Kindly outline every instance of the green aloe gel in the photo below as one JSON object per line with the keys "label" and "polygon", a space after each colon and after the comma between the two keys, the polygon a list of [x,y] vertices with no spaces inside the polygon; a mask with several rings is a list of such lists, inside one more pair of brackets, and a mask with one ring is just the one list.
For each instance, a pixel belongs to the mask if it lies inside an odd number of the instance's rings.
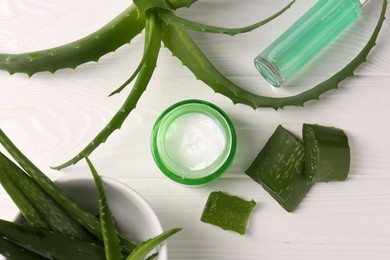
{"label": "green aloe gel", "polygon": [[270,84],[276,87],[280,87],[285,82],[290,79],[319,52],[359,16],[363,5],[368,0],[319,0],[316,4],[259,55],[255,58],[254,62],[257,69]]}

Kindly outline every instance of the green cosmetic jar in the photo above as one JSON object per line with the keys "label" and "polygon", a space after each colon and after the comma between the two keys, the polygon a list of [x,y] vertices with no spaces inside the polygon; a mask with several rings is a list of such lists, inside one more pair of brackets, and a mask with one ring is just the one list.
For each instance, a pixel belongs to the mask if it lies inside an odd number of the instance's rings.
{"label": "green cosmetic jar", "polygon": [[233,124],[227,115],[218,107],[208,102],[200,100],[186,100],[175,104],[164,111],[157,120],[153,128],[151,138],[151,149],[153,157],[157,165],[164,174],[172,180],[181,184],[192,186],[204,185],[216,179],[224,173],[231,164],[234,158],[236,150],[236,135]]}

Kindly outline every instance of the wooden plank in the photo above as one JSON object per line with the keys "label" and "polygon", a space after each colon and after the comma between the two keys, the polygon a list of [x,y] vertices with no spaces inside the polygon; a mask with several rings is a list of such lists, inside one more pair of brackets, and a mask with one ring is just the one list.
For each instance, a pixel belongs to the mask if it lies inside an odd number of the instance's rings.
{"label": "wooden plank", "polygon": [[[390,258],[390,164],[389,111],[390,81],[390,21],[386,20],[377,45],[369,57],[369,61],[356,71],[359,76],[343,81],[341,90],[327,92],[320,100],[307,103],[304,108],[289,107],[279,111],[268,109],[254,110],[243,105],[233,105],[227,98],[217,94],[193,76],[167,49],[162,49],[155,74],[137,108],[126,121],[120,131],[116,131],[105,144],[98,148],[90,157],[100,173],[127,183],[147,199],[158,215],[165,229],[182,225],[185,229],[169,241],[169,259],[177,260],[192,259],[272,260],[293,259],[377,260]],[[53,179],[72,174],[77,175],[90,174],[84,161],[60,172],[49,169],[53,165],[65,161],[83,148],[108,121],[121,105],[129,91],[107,99],[108,94],[123,82],[135,68],[142,54],[143,35],[128,45],[102,58],[98,63],[88,63],[75,70],[62,70],[53,75],[46,73],[38,74],[29,79],[24,75],[10,75],[0,70],[0,126],[26,155]],[[178,185],[165,178],[154,163],[149,146],[150,132],[156,119],[163,110],[175,102],[191,98],[205,99],[221,107],[231,118],[236,127],[238,138],[238,154],[232,166],[221,180],[203,187],[191,188]],[[271,135],[277,125],[281,124],[299,136],[303,122],[337,126],[349,134],[352,151],[351,175],[346,182],[315,185],[296,212],[287,214],[257,183],[250,180],[244,172]],[[253,58],[310,7],[316,0],[296,1],[291,10],[271,23],[253,32],[235,37],[195,33],[191,34],[215,65],[235,82],[256,93],[278,96],[290,95],[304,90],[325,79],[347,63],[364,44],[377,20],[381,1],[371,1],[365,8],[361,18],[348,31],[338,39],[286,88],[272,89],[258,74],[252,63]],[[111,2],[100,0],[69,1],[47,0],[45,4],[26,0],[14,1],[0,1],[0,52],[20,52],[49,47],[68,42],[91,32],[103,25],[127,6],[129,2],[123,0]],[[190,19],[222,26],[241,26],[260,20],[284,5],[289,1],[258,0],[201,0],[190,9],[179,10],[179,14]],[[247,236],[240,236],[200,222],[200,216],[208,195],[217,189],[257,201],[256,209],[250,219]],[[18,210],[0,188],[0,218],[12,219]]]}

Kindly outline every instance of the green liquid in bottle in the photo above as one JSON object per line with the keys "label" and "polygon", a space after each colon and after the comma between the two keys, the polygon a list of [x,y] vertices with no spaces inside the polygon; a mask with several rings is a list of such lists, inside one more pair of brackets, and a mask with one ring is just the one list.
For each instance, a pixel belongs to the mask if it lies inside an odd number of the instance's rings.
{"label": "green liquid in bottle", "polygon": [[359,16],[361,12],[361,4],[360,0],[319,0],[316,4],[286,31],[259,55],[254,60],[256,67],[259,71],[269,83],[276,87],[280,87],[285,82],[291,78],[320,51]]}

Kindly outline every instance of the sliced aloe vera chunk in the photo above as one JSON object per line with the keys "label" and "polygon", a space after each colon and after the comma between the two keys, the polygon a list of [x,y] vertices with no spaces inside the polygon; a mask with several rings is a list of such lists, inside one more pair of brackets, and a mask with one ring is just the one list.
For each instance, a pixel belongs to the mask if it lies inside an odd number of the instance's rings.
{"label": "sliced aloe vera chunk", "polygon": [[269,194],[285,209],[289,212],[294,211],[298,206],[310,189],[312,185],[308,184],[304,176],[304,149],[302,143],[298,140],[289,132],[279,125],[271,137],[250,167],[246,170],[246,174],[258,183],[262,185]]}
{"label": "sliced aloe vera chunk", "polygon": [[249,201],[244,200],[236,196],[232,196],[220,191],[216,191],[211,193],[207,201],[201,217],[201,221],[207,223],[215,225],[220,227],[225,230],[230,230],[238,233],[244,235],[246,232],[247,225],[249,217],[256,203],[253,199]]}
{"label": "sliced aloe vera chunk", "polygon": [[317,125],[308,124],[304,124],[302,129],[303,137],[303,142],[305,150],[305,173],[306,179],[310,182],[325,182],[346,180],[350,167],[350,149],[347,136],[341,129]]}

